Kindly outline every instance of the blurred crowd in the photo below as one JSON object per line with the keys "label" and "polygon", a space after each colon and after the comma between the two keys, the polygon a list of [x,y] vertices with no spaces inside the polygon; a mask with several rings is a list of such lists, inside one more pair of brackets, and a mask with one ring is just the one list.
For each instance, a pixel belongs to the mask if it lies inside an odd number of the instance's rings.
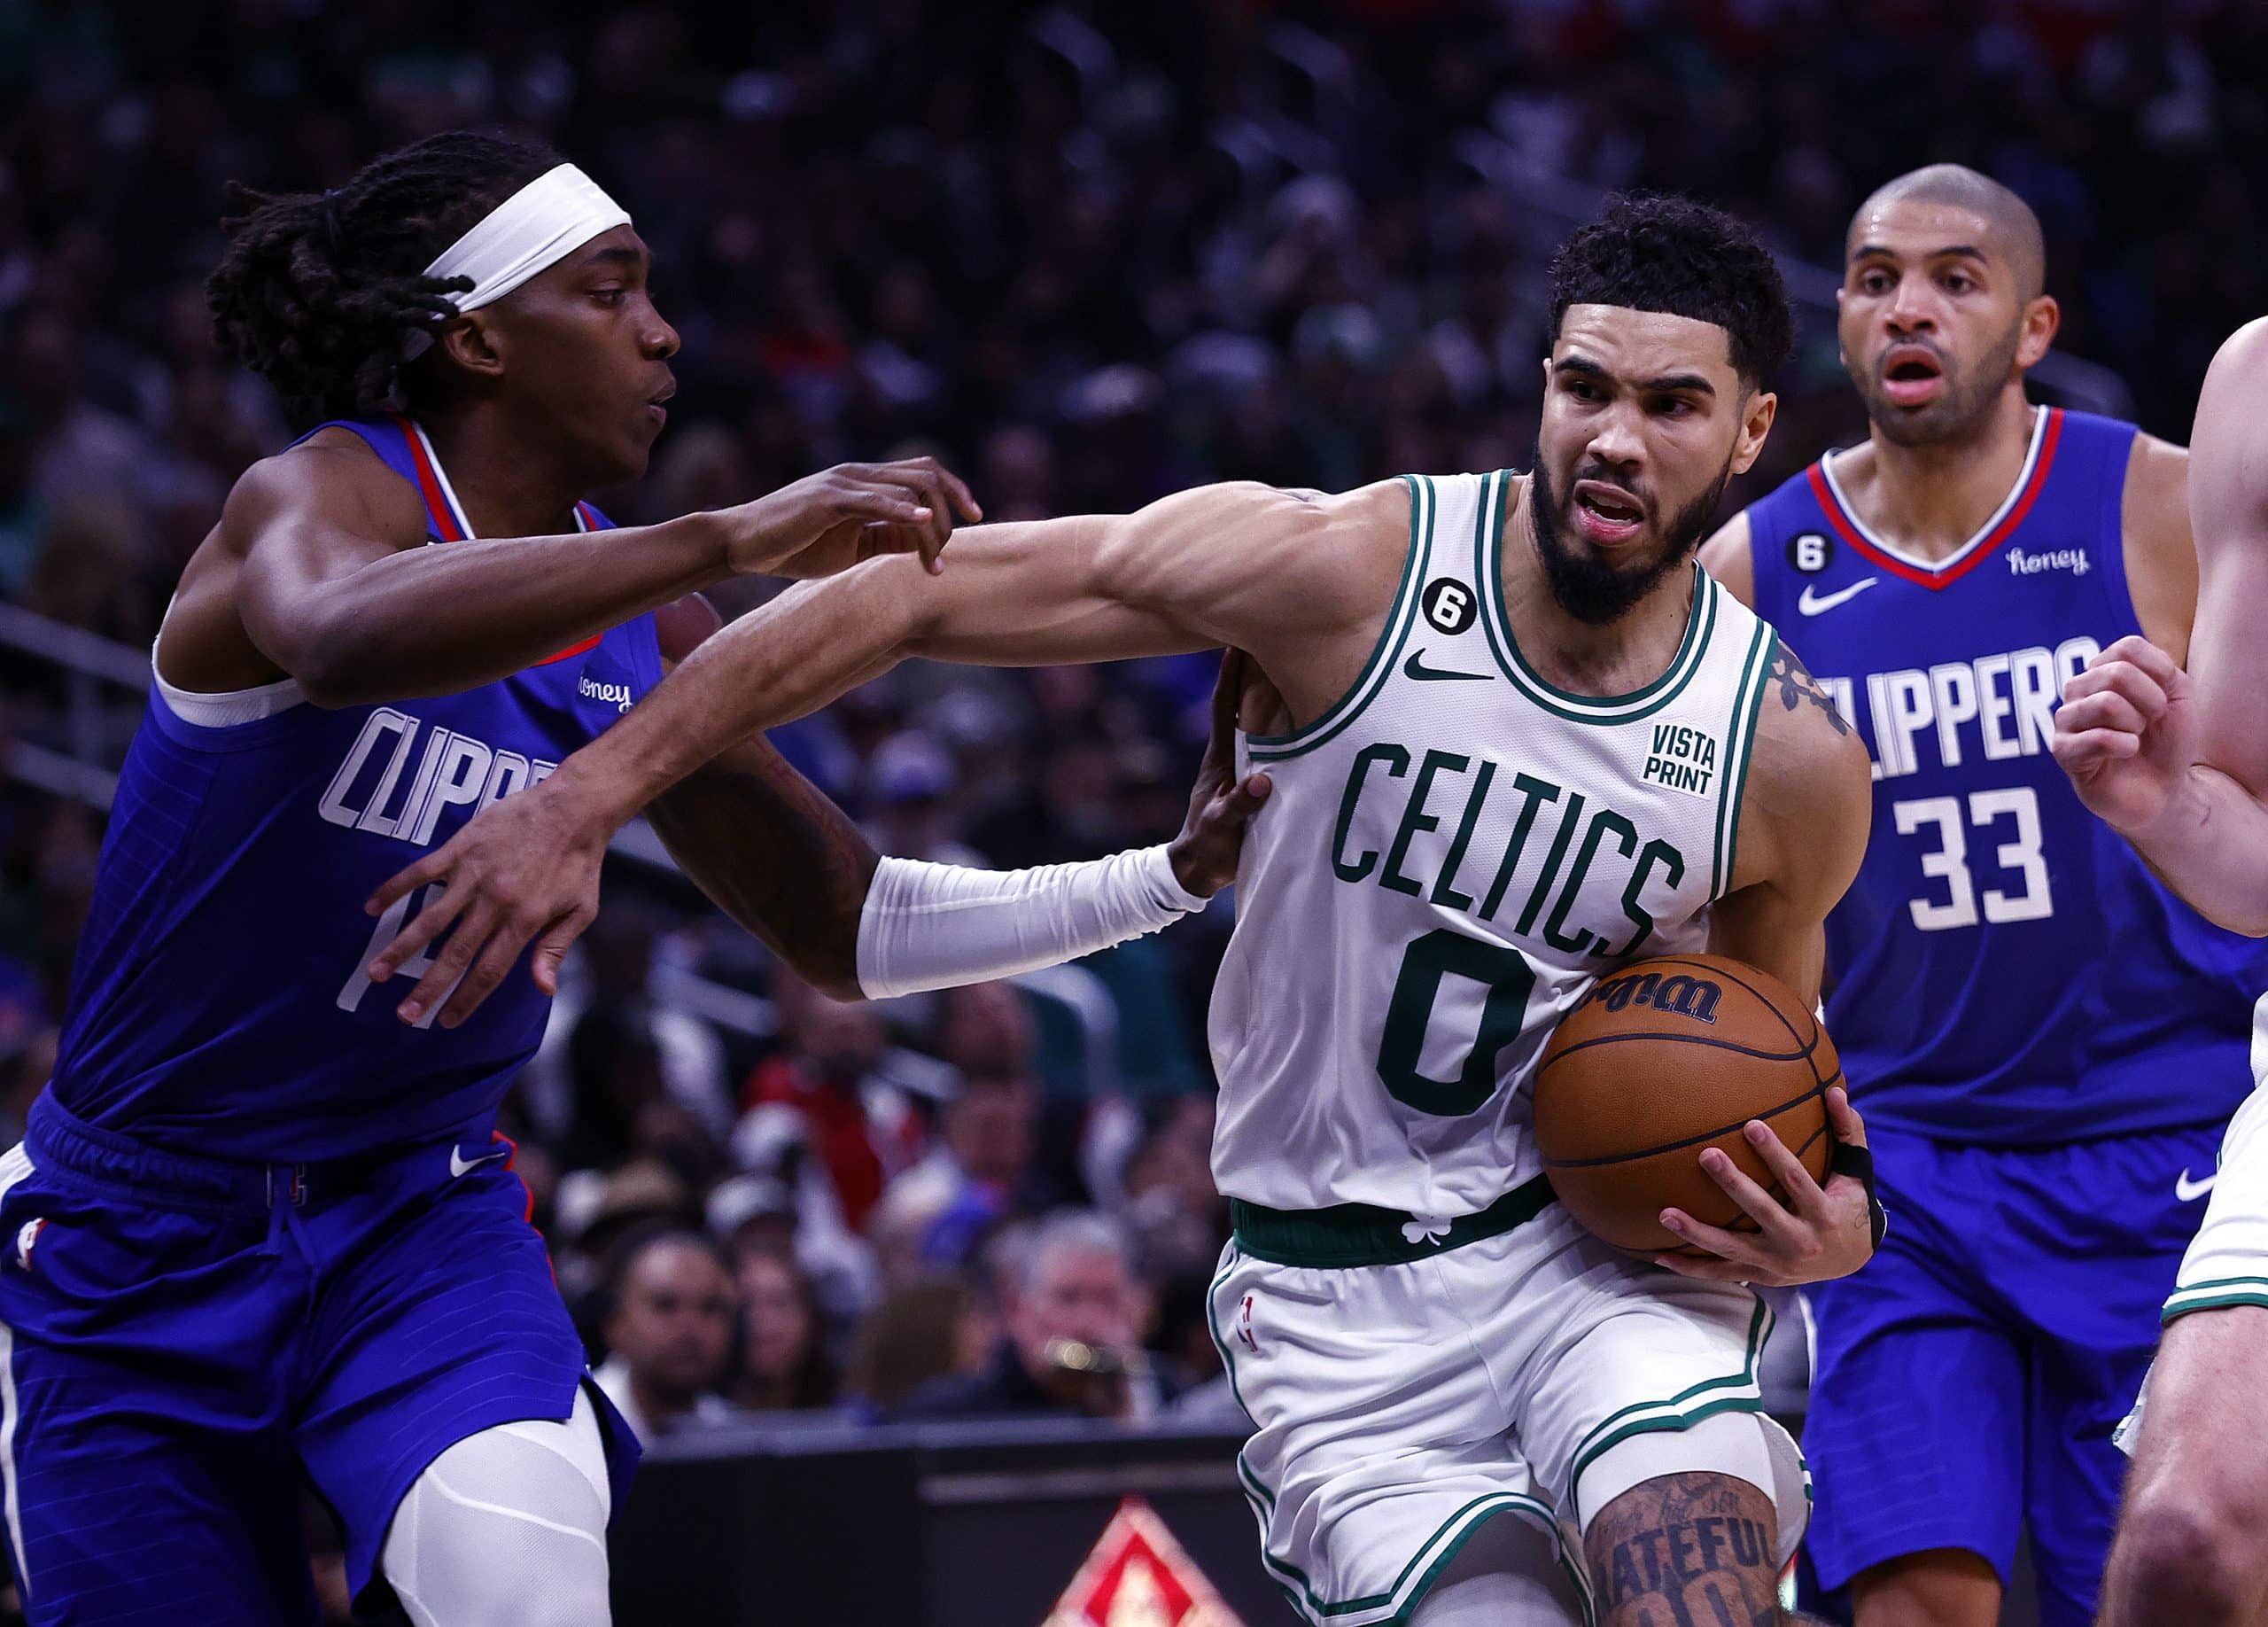
{"label": "blurred crowd", "polygon": [[[284,191],[337,185],[370,155],[441,127],[503,121],[543,132],[625,201],[657,255],[656,300],[685,336],[675,419],[644,482],[600,501],[625,522],[737,501],[839,459],[933,448],[965,473],[996,518],[1125,507],[1213,477],[1337,489],[1400,471],[1525,466],[1534,430],[1542,264],[1583,188],[1674,188],[1733,206],[1792,256],[1833,267],[1852,206],[1890,174],[1933,160],[1965,160],[2008,180],[2041,212],[2067,348],[2123,373],[2146,426],[2179,440],[2215,341],[2268,303],[2257,242],[2268,140],[2268,9],[2240,0],[1497,0],[920,5],[913,0],[553,6],[521,0],[0,0],[0,598],[128,646],[147,647],[175,578],[239,471],[292,433],[267,388],[214,352],[200,284],[221,248],[225,179]],[[1130,1417],[1225,1405],[1202,1301],[1226,1215],[1206,1169],[1211,1110],[1201,1016],[1223,911],[1059,973],[879,1007],[841,1005],[796,983],[666,876],[625,867],[512,1111],[519,1160],[609,1390],[650,1435],[795,1409],[870,1419],[1054,1410]],[[1210,658],[1008,674],[903,671],[780,735],[781,747],[896,853],[1009,866],[1089,856],[1171,834],[1194,767]],[[12,778],[0,784],[0,1120],[17,1122],[44,1075],[101,830],[97,814]],[[1767,458],[1735,502],[1862,432],[1826,324],[1811,315]],[[0,745],[120,747],[136,710],[121,697],[91,719],[46,666],[0,650]]]}

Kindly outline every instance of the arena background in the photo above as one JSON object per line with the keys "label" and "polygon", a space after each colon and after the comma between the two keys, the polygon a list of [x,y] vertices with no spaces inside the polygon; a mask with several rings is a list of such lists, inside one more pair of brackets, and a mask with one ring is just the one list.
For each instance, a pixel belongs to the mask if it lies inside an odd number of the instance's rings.
{"label": "arena background", "polygon": [[[138,715],[149,644],[174,580],[237,474],[293,432],[266,388],[215,354],[202,297],[231,177],[272,191],[335,186],[370,155],[438,128],[497,122],[540,130],[626,203],[657,255],[656,300],[684,336],[676,416],[645,482],[600,502],[625,521],[739,501],[836,460],[934,448],[966,474],[996,518],[1122,508],[1215,477],[1338,488],[1399,471],[1525,466],[1534,430],[1543,256],[1613,188],[1689,191],[1752,219],[1783,256],[1805,317],[1772,444],[1733,504],[1864,431],[1826,321],[1849,210],[1879,180],[1934,159],[1967,161],[2012,184],[2042,216],[2063,334],[2039,391],[2185,440],[2198,379],[2218,339],[2264,307],[2260,231],[2268,141],[2268,8],[2241,3],[1610,0],[1339,4],[578,5],[518,0],[172,0],[147,4],[0,0],[0,1118],[11,1140],[47,1072],[115,766]],[[1230,912],[1015,985],[854,1009],[800,989],[695,897],[633,827],[547,1045],[514,1106],[524,1170],[596,1360],[622,1329],[616,1279],[625,1242],[659,1220],[711,1226],[734,1253],[734,1300],[714,1310],[705,1398],[661,1440],[618,1537],[620,1621],[1037,1624],[1124,1492],[1146,1495],[1248,1624],[1291,1620],[1262,1576],[1229,1464],[1239,1420],[1198,1308],[1225,1220],[1203,1162],[1210,1115],[1201,1013]],[[898,672],[778,739],[889,852],[1010,866],[1098,854],[1177,828],[1200,734],[1210,657],[1099,669]],[[1153,1423],[903,1421],[921,1382],[999,1360],[999,1288],[1033,1220],[1069,1207],[1103,1210],[1131,1240],[1140,1317],[1169,1405]],[[1782,1339],[1775,1404],[1802,1412],[1801,1339]]]}

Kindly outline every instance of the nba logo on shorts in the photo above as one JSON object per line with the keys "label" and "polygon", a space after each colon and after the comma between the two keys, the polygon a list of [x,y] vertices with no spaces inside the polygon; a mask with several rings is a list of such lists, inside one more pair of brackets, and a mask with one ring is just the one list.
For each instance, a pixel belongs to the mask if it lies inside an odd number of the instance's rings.
{"label": "nba logo on shorts", "polygon": [[31,1268],[32,1251],[47,1222],[43,1218],[35,1218],[26,1222],[18,1231],[15,1247],[15,1257],[19,1269],[28,1272]]}

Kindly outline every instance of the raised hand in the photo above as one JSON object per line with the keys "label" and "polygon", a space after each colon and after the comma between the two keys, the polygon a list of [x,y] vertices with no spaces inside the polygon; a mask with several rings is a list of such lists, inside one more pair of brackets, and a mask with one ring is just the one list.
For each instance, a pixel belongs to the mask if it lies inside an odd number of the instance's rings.
{"label": "raised hand", "polygon": [[[1735,1231],[1707,1225],[1674,1208],[1663,1211],[1660,1223],[1681,1239],[1719,1257],[1706,1260],[1664,1254],[1654,1263],[1688,1277],[1784,1288],[1848,1275],[1865,1264],[1873,1252],[1872,1214],[1865,1183],[1852,1174],[1830,1174],[1823,1188],[1767,1125],[1751,1120],[1744,1133],[1786,1195],[1783,1203],[1755,1183],[1722,1151],[1712,1146],[1699,1156],[1703,1168],[1756,1225],[1754,1231]],[[1864,1124],[1841,1086],[1826,1093],[1830,1134],[1836,1140],[1860,1148],[1867,1146]]]}
{"label": "raised hand", "polygon": [[957,518],[972,523],[981,520],[983,511],[965,485],[933,458],[925,456],[883,463],[845,463],[815,473],[757,500],[719,512],[727,527],[727,557],[735,573],[811,578],[830,575],[882,554],[919,553],[926,570],[936,574]]}
{"label": "raised hand", "polygon": [[2196,732],[2193,687],[2187,674],[2163,650],[2139,635],[2129,635],[2103,650],[2066,684],[2051,747],[2086,807],[2124,835],[2146,829],[2163,813],[2194,760]]}
{"label": "raised hand", "polygon": [[1224,651],[1212,698],[1211,729],[1183,829],[1169,846],[1169,856],[1177,879],[1191,893],[1208,898],[1235,881],[1246,826],[1269,797],[1273,784],[1266,775],[1254,774],[1238,780],[1235,774],[1235,739],[1238,710],[1249,668],[1249,658],[1234,649]]}

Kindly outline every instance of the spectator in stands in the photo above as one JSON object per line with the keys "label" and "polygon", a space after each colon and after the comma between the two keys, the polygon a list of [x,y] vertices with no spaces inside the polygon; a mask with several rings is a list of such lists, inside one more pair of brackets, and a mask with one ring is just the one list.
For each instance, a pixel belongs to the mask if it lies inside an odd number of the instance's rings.
{"label": "spectator in stands", "polygon": [[705,1206],[709,1228],[741,1275],[750,1255],[767,1252],[788,1259],[811,1289],[819,1320],[819,1335],[831,1350],[847,1350],[852,1330],[878,1297],[881,1286],[874,1254],[865,1240],[838,1226],[806,1225],[795,1193],[787,1181],[770,1174],[743,1173],[725,1179],[711,1192]]}
{"label": "spectator in stands", "polygon": [[859,1415],[872,1421],[893,1415],[908,1398],[930,1382],[951,1374],[973,1375],[984,1372],[993,1361],[1001,1327],[996,1307],[963,1275],[916,1279],[890,1288],[858,1329],[843,1390]]}
{"label": "spectator in stands", "polygon": [[1091,1211],[1060,1211],[1039,1222],[1006,1254],[1002,1293],[1006,1335],[989,1366],[979,1374],[938,1378],[914,1393],[898,1413],[908,1420],[1017,1415],[1080,1415],[1138,1421],[1151,1418],[1184,1386],[1178,1370],[1149,1356],[1140,1343],[1148,1296],[1135,1275],[1130,1248],[1115,1224]]}
{"label": "spectator in stands", "polygon": [[804,1147],[843,1223],[859,1230],[889,1180],[918,1160],[927,1139],[926,1111],[909,1080],[934,1091],[938,1079],[934,1068],[900,1067],[872,1007],[834,1000],[781,969],[775,984],[783,1049],[752,1072],[744,1093],[750,1109],[734,1133],[734,1160],[744,1169],[781,1171],[781,1158],[789,1147]]}
{"label": "spectator in stands", "polygon": [[788,1254],[770,1249],[748,1249],[739,1254],[735,1269],[742,1309],[742,1360],[730,1393],[736,1405],[753,1411],[793,1411],[832,1407],[839,1397],[840,1376],[827,1352],[814,1287]]}
{"label": "spectator in stands", "polygon": [[993,1229],[1030,1211],[1039,1105],[1037,1089],[1029,1078],[1020,1074],[984,1071],[969,1073],[942,1112],[940,1134],[928,1156],[893,1180],[869,1219],[869,1236],[889,1266],[947,1269],[968,1259]]}
{"label": "spectator in stands", "polygon": [[610,1352],[594,1379],[644,1444],[667,1435],[729,1424],[741,1415],[718,1392],[728,1375],[737,1307],[734,1282],[721,1250],[702,1233],[666,1227],[637,1234],[620,1245],[602,1335]]}

